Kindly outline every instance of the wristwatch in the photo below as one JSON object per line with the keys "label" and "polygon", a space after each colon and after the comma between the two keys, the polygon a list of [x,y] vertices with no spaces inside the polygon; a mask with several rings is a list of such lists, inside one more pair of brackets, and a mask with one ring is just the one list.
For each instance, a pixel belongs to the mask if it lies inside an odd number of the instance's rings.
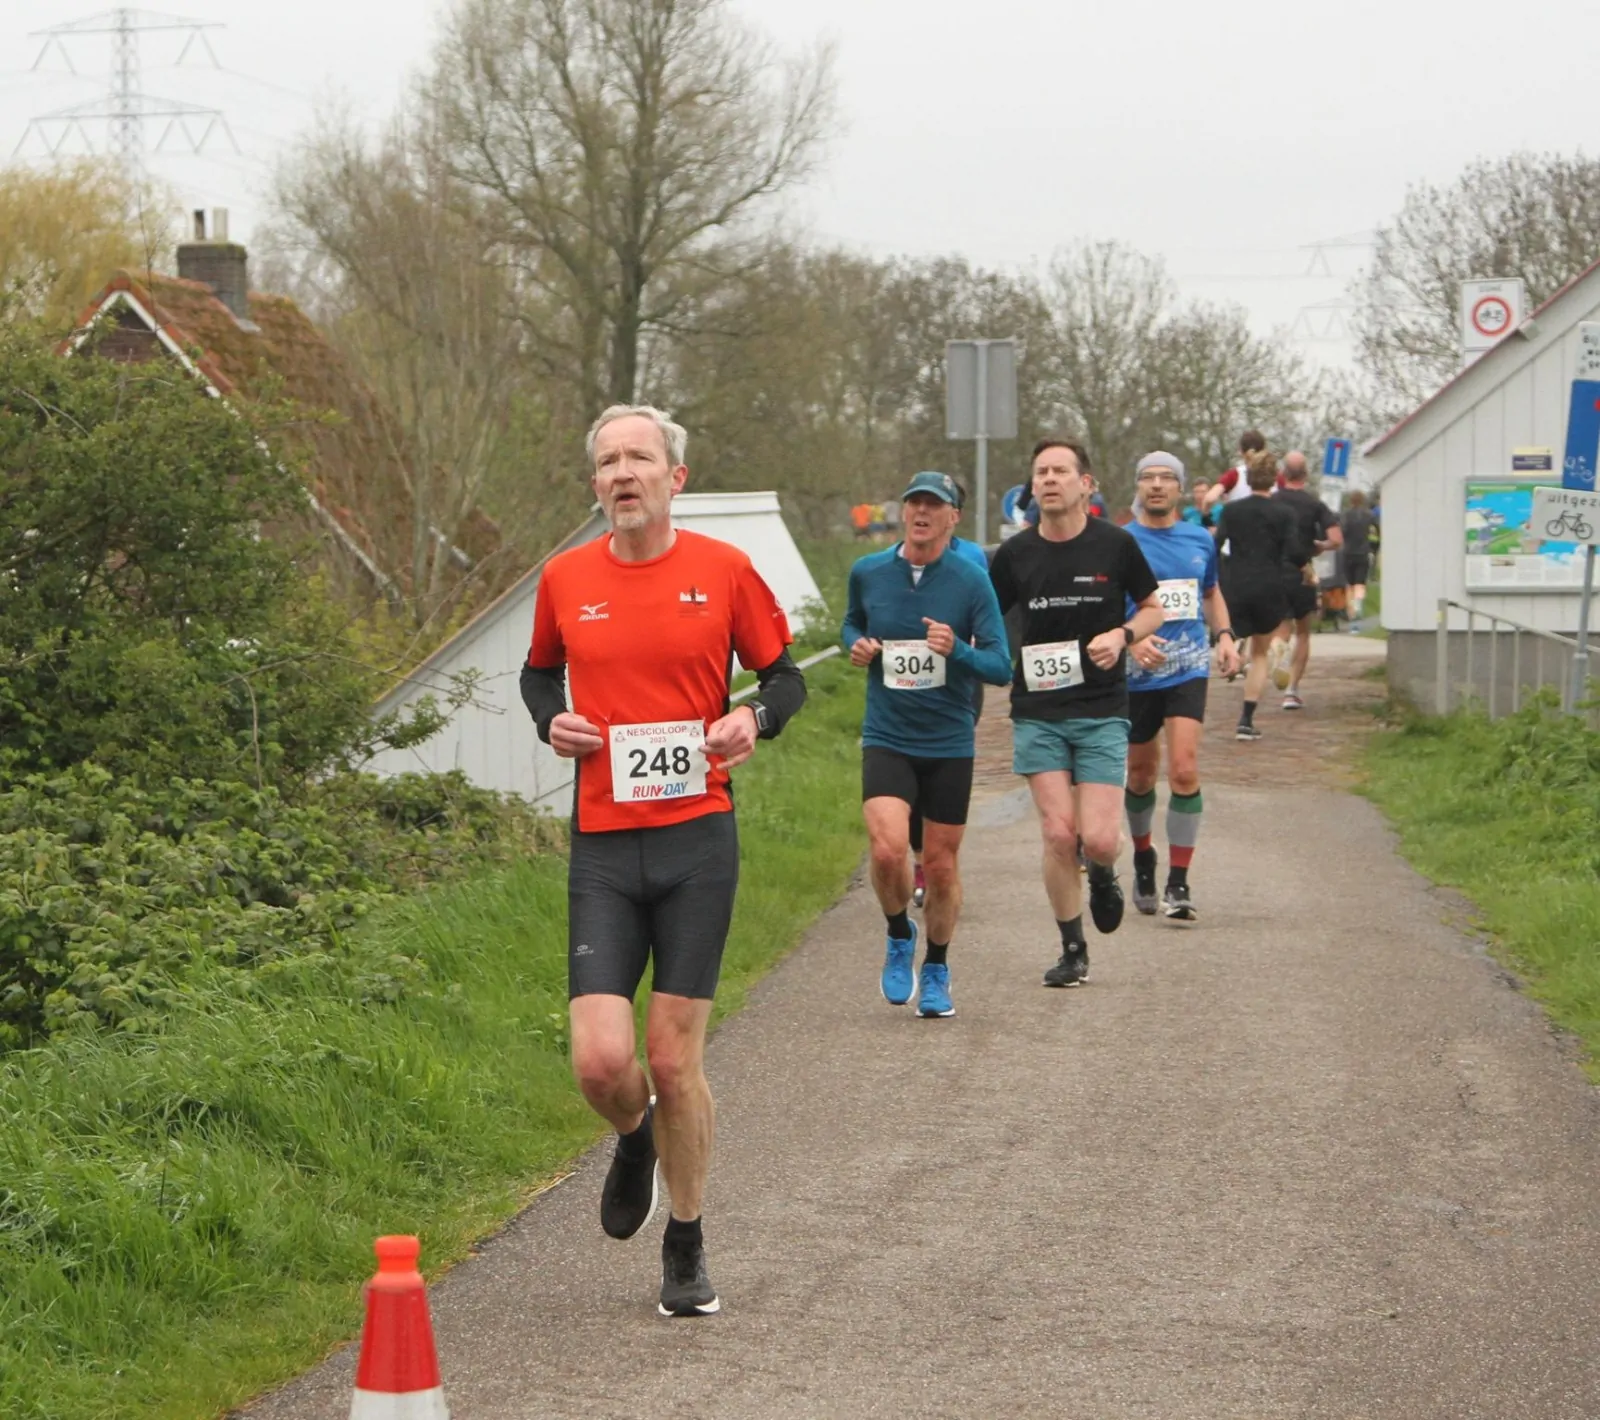
{"label": "wristwatch", "polygon": [[758,736],[763,736],[769,734],[773,723],[771,713],[765,705],[755,699],[748,703],[754,714],[757,727]]}
{"label": "wristwatch", "polygon": [[1124,633],[1125,639],[1125,646],[1131,646],[1135,639],[1134,633],[1129,625],[1123,624],[1121,628]]}
{"label": "wristwatch", "polygon": [[1219,643],[1221,638],[1225,635],[1231,638],[1237,643],[1239,638],[1230,626],[1217,629],[1213,638],[1213,645]]}

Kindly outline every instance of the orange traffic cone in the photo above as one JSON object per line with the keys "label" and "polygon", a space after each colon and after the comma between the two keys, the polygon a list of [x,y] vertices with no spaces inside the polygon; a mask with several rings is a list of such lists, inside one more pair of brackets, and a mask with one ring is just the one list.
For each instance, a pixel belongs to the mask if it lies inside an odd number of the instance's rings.
{"label": "orange traffic cone", "polygon": [[417,1267],[421,1244],[415,1236],[383,1236],[374,1245],[380,1268],[366,1287],[366,1315],[350,1420],[448,1420],[424,1285]]}

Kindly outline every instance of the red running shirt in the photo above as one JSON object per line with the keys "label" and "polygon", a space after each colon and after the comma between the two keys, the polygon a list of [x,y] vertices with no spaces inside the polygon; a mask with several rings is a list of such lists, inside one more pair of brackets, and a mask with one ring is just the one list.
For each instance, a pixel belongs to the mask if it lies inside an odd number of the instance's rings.
{"label": "red running shirt", "polygon": [[728,771],[717,762],[706,770],[702,789],[697,771],[707,763],[687,747],[726,711],[732,656],[750,670],[774,663],[792,639],[784,612],[745,554],[731,545],[681,528],[667,553],[645,562],[625,562],[612,553],[609,534],[554,557],[543,570],[537,594],[529,665],[543,670],[565,664],[571,708],[598,727],[608,744],[577,761],[576,827],[583,833],[664,826],[731,809]]}

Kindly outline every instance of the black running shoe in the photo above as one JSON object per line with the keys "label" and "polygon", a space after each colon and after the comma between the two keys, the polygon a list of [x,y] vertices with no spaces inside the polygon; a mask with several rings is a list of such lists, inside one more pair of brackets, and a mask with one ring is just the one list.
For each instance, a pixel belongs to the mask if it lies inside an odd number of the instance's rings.
{"label": "black running shoe", "polygon": [[659,1173],[652,1124],[654,1102],[653,1098],[646,1110],[642,1127],[625,1141],[619,1136],[602,1191],[601,1220],[603,1229],[608,1236],[621,1240],[632,1237],[654,1215],[659,1197]]}
{"label": "black running shoe", "polygon": [[1255,741],[1263,738],[1263,732],[1254,725],[1241,722],[1236,726],[1235,739],[1241,741]]}
{"label": "black running shoe", "polygon": [[1190,898],[1190,892],[1187,883],[1169,883],[1165,890],[1162,907],[1165,917],[1182,921],[1197,921],[1198,912]]}
{"label": "black running shoe", "polygon": [[1087,948],[1085,944],[1078,944],[1071,948],[1064,950],[1058,962],[1044,973],[1043,984],[1048,987],[1059,988],[1075,987],[1088,980],[1089,964]]}
{"label": "black running shoe", "polygon": [[703,1245],[680,1246],[664,1241],[662,1249],[663,1278],[658,1309],[660,1315],[666,1317],[689,1317],[716,1314],[720,1309],[720,1301],[709,1279]]}
{"label": "black running shoe", "polygon": [[1097,930],[1104,935],[1114,933],[1120,925],[1124,914],[1124,896],[1114,869],[1091,863],[1089,874],[1089,901],[1091,916]]}
{"label": "black running shoe", "polygon": [[1153,849],[1147,853],[1136,852],[1134,858],[1134,880],[1133,903],[1137,911],[1144,915],[1155,915],[1158,904],[1156,877],[1158,862],[1156,854]]}

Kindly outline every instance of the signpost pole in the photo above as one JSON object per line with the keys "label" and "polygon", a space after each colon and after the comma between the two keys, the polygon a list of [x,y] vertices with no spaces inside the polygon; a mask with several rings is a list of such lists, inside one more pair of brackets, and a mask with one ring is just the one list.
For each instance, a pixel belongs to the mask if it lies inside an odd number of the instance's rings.
{"label": "signpost pole", "polygon": [[1574,655],[1568,710],[1575,713],[1587,697],[1589,673],[1588,668],[1589,657],[1588,648],[1591,603],[1596,563],[1596,545],[1590,544],[1586,549],[1584,577],[1577,636],[1577,648]]}
{"label": "signpost pole", "polygon": [[977,542],[980,547],[988,545],[988,486],[987,453],[989,413],[988,408],[988,370],[989,340],[978,340],[976,344],[977,361],[976,418],[976,477],[977,515],[976,522]]}

